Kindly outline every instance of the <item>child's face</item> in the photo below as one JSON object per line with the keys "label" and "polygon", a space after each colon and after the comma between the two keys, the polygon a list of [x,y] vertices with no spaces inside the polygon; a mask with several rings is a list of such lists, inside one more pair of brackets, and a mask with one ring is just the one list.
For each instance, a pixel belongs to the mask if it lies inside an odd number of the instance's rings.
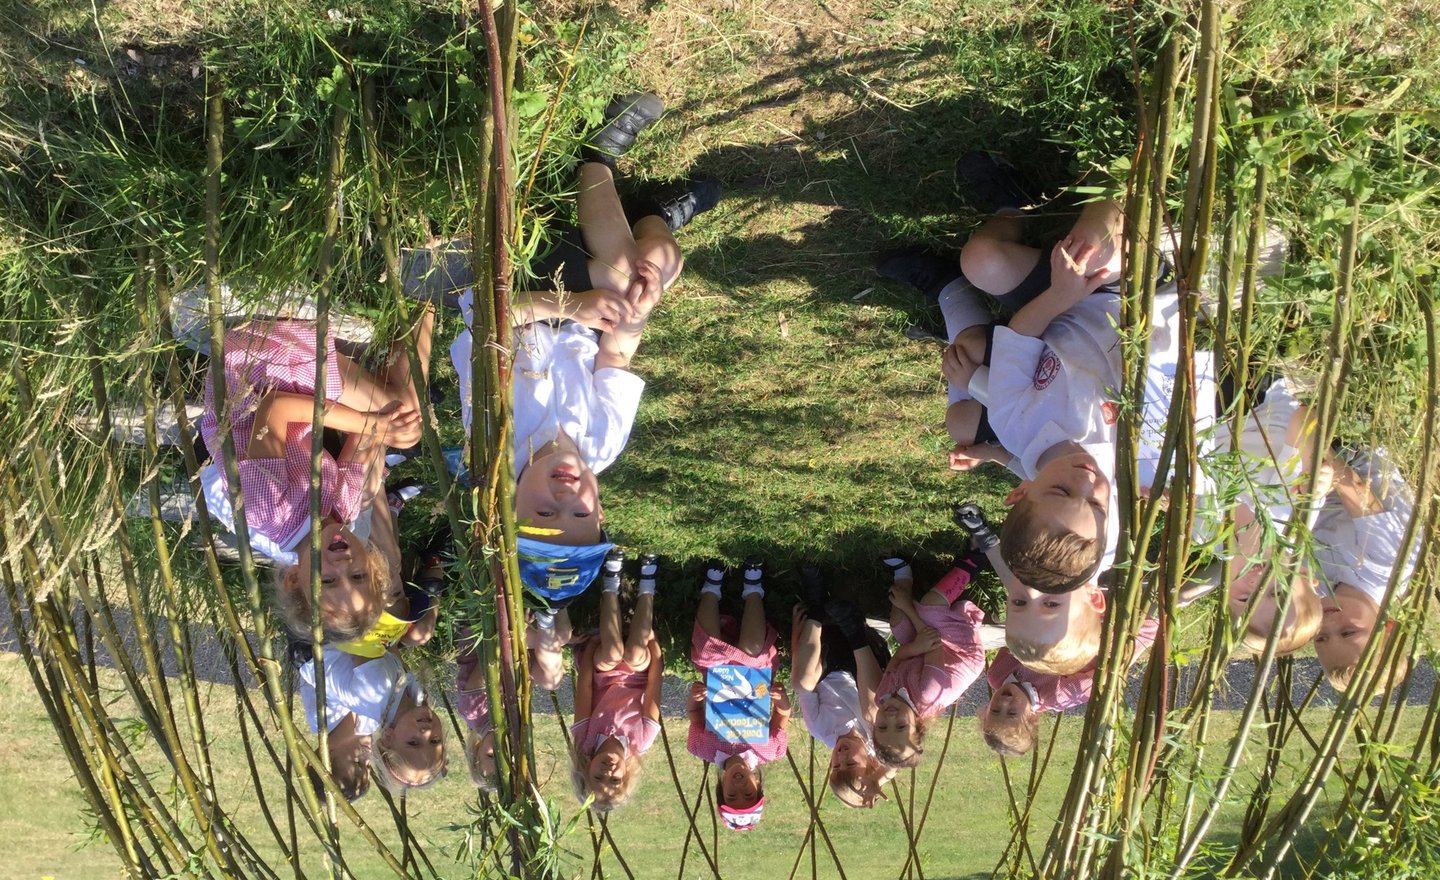
{"label": "child's face", "polygon": [[1033,711],[1028,694],[1018,682],[1008,681],[993,694],[985,710],[985,722],[988,728],[996,726],[1013,725],[1024,721]]}
{"label": "child's face", "polygon": [[1361,654],[1376,628],[1379,608],[1367,595],[1349,585],[1342,584],[1336,587],[1334,598],[1325,601],[1320,628],[1314,640],[1316,654],[1323,667],[1329,670],[1347,668],[1357,663]]}
{"label": "child's face", "polygon": [[391,726],[382,731],[382,744],[394,754],[400,764],[417,772],[416,777],[426,775],[423,771],[439,766],[443,763],[444,751],[443,724],[427,703],[400,711]]}
{"label": "child's face", "polygon": [[726,806],[736,809],[749,809],[759,800],[760,788],[758,775],[739,757],[728,759],[722,771],[721,782],[722,795]]}
{"label": "child's face", "polygon": [[590,792],[600,798],[612,801],[618,797],[624,786],[627,769],[625,748],[614,737],[609,737],[600,746],[590,760],[586,772],[587,786]]}
{"label": "child's face", "polygon": [[495,755],[495,739],[493,730],[475,741],[472,747],[471,756],[472,765],[485,777],[493,779],[497,776],[497,769]]}
{"label": "child's face", "polygon": [[[1266,564],[1245,564],[1242,559],[1238,564],[1232,559],[1232,569],[1241,568],[1237,576],[1233,575],[1227,603],[1232,620],[1237,621],[1243,619],[1247,608],[1268,568]],[[1258,635],[1268,635],[1277,624],[1278,610],[1278,598],[1275,591],[1275,586],[1281,575],[1277,572],[1266,586],[1262,594],[1255,599],[1254,611],[1248,626],[1248,630]],[[1294,623],[1297,614],[1293,599],[1283,622],[1286,627]]]}
{"label": "child's face", "polygon": [[913,709],[897,695],[892,695],[877,706],[875,722],[872,731],[872,737],[877,744],[896,750],[902,760],[908,759],[916,749],[915,729],[917,720]]}
{"label": "child's face", "polygon": [[1028,498],[1037,505],[1037,515],[1049,531],[1072,532],[1084,539],[1104,543],[1110,496],[1110,483],[1090,453],[1081,451],[1054,457],[1040,468],[1033,480],[1023,481],[1006,499],[1007,504],[1014,504],[1022,498]]}
{"label": "child's face", "polygon": [[1007,578],[1007,607],[1005,623],[1007,635],[1032,644],[1051,645],[1059,643],[1073,627],[1090,626],[1097,622],[1105,607],[1105,594],[1094,584],[1086,584],[1065,594],[1042,593]]}
{"label": "child's face", "polygon": [[[354,533],[342,525],[333,523],[325,526],[321,533],[320,569],[321,577],[321,614],[326,619],[333,619],[338,616],[362,616],[373,602],[374,591],[367,548]],[[293,589],[307,589],[311,563],[310,542],[303,539],[297,548],[298,564],[286,571],[286,584]]]}
{"label": "child's face", "polygon": [[600,539],[601,511],[596,476],[571,444],[566,444],[533,459],[518,477],[515,500],[516,515],[521,520],[538,527],[558,529],[560,533],[544,538],[549,542],[570,546],[598,543]]}
{"label": "child's face", "polygon": [[858,796],[863,807],[871,807],[881,794],[881,778],[884,769],[868,752],[863,742],[857,734],[850,732],[838,738],[830,759],[830,779],[842,779]]}

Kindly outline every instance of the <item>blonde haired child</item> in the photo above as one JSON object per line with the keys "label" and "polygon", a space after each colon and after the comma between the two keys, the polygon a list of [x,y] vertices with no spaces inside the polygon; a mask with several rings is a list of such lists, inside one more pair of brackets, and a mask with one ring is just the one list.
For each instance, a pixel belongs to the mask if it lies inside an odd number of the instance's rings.
{"label": "blonde haired child", "polygon": [[577,798],[602,814],[625,805],[632,797],[639,780],[642,756],[653,744],[660,731],[660,690],[663,673],[663,656],[653,633],[652,617],[658,565],[654,555],[641,556],[637,598],[627,637],[623,634],[618,594],[623,553],[614,549],[605,560],[602,582],[599,637],[588,640],[577,663],[575,720],[572,726],[572,780]]}
{"label": "blonde haired child", "polygon": [[[325,694],[324,717],[329,732],[328,745],[332,776],[351,801],[362,796],[368,791],[373,760],[373,737],[381,727],[386,703],[404,670],[396,654],[388,653],[379,658],[363,658],[326,647],[324,651]],[[313,733],[318,731],[314,658],[302,662],[297,669],[297,684],[306,718]]]}
{"label": "blonde haired child", "polygon": [[[1314,638],[1321,621],[1322,611],[1315,578],[1292,552],[1266,545],[1267,536],[1276,543],[1297,511],[1306,509],[1300,494],[1312,468],[1314,417],[1284,378],[1277,378],[1260,392],[1263,396],[1247,415],[1238,442],[1241,487],[1234,511],[1236,553],[1226,562],[1231,579],[1226,608],[1235,624],[1249,619],[1239,637],[1243,651],[1262,653],[1272,630],[1281,628],[1276,647],[1277,657],[1294,653]],[[1289,606],[1283,618],[1278,612],[1283,601],[1281,589],[1289,589]],[[1210,476],[1216,483],[1232,476],[1221,473]],[[1208,525],[1196,522],[1203,537]],[[1329,489],[1320,481],[1321,495]],[[1231,448],[1222,438],[1221,449]]]}
{"label": "blonde haired child", "polygon": [[792,663],[790,680],[807,731],[831,749],[828,782],[833,795],[845,806],[870,808],[883,797],[882,786],[892,772],[875,757],[872,734],[875,711],[874,693],[883,667],[889,660],[883,637],[866,626],[851,603],[829,599],[818,569],[808,566],[801,570],[806,602],[797,604],[792,611]]}
{"label": "blonde haired child", "polygon": [[[206,446],[216,458],[202,472],[202,482],[211,515],[233,530],[234,525],[224,469],[219,466],[224,426],[231,432],[252,546],[283,566],[277,576],[275,601],[289,629],[297,636],[309,639],[310,502],[311,438],[315,389],[316,325],[312,321],[258,320],[237,326],[226,333],[223,362],[210,367],[222,370],[229,412],[218,413],[212,378],[205,379],[205,411],[199,425]],[[384,445],[410,446],[419,439],[418,400],[409,379],[409,361],[401,341],[391,348],[391,363],[382,377],[373,376],[337,351],[332,333],[325,339],[327,376],[324,425],[348,435],[338,457],[321,452],[321,513],[327,520],[321,536],[322,618],[326,641],[346,641],[362,637],[380,617],[390,580],[379,575],[389,563],[379,548],[365,543],[370,527],[365,502],[367,471],[381,469]],[[434,312],[427,308],[414,331],[423,371],[427,368]]]}
{"label": "blonde haired child", "polygon": [[[1087,704],[1090,698],[1098,656],[1092,656],[1090,664],[1078,671],[1063,675],[1040,672],[1028,668],[1006,648],[1002,648],[990,664],[987,675],[992,694],[988,703],[978,712],[981,735],[988,746],[1002,757],[1022,757],[1034,748],[1041,714],[1048,711],[1060,712]],[[1153,617],[1143,622],[1133,641],[1135,658],[1154,643],[1158,630],[1158,621]]]}
{"label": "blonde haired child", "polygon": [[456,635],[461,649],[457,657],[457,685],[455,709],[465,721],[468,731],[466,746],[467,763],[471,779],[481,791],[492,793],[498,790],[498,775],[495,757],[495,736],[484,672],[480,666],[474,638],[468,628],[464,628]]}
{"label": "blonde haired child", "polygon": [[890,593],[892,633],[900,644],[876,686],[875,719],[872,734],[877,757],[890,768],[917,767],[923,753],[923,743],[930,721],[956,702],[983,672],[986,653],[979,634],[984,612],[962,596],[976,569],[955,567],[916,603],[913,599],[913,574],[907,560],[894,556],[883,561],[894,577]]}
{"label": "blonde haired child", "polygon": [[[1394,621],[1381,622],[1380,608],[1393,578],[1398,578],[1394,599],[1405,596],[1423,543],[1418,534],[1402,562],[1399,551],[1414,510],[1413,494],[1398,469],[1381,449],[1368,453],[1355,451],[1332,461],[1335,488],[1322,509],[1312,532],[1322,578],[1331,595],[1322,601],[1325,610],[1314,641],[1316,653],[1329,683],[1339,692],[1348,689],[1366,645],[1379,632],[1386,641],[1394,637]],[[1390,692],[1408,674],[1408,661],[1402,659],[1392,678],[1382,681],[1378,692]]]}
{"label": "blonde haired child", "polygon": [[762,817],[765,800],[760,766],[786,756],[789,739],[784,725],[791,712],[784,688],[775,683],[772,688],[772,711],[767,742],[756,744],[727,743],[706,727],[707,671],[714,666],[730,665],[771,670],[774,683],[777,630],[767,622],[764,609],[763,563],[753,557],[744,564],[742,597],[745,608],[740,622],[718,611],[725,569],[719,562],[709,564],[692,633],[691,659],[702,679],[692,684],[687,710],[689,722],[686,750],[701,760],[715,764],[719,777],[716,793],[717,811],[729,830],[748,831],[757,827]]}
{"label": "blonde haired child", "polygon": [[383,709],[379,734],[372,737],[372,765],[381,784],[393,794],[404,795],[409,792],[430,787],[446,775],[447,771],[443,722],[434,711],[419,679],[415,674],[406,672],[397,679]]}
{"label": "blonde haired child", "polygon": [[[511,314],[514,324],[513,358],[515,514],[520,522],[521,579],[551,609],[560,609],[591,586],[611,545],[605,540],[598,475],[615,461],[628,441],[645,382],[630,369],[649,317],[684,265],[674,231],[718,200],[718,187],[691,186],[676,200],[653,205],[631,224],[615,188],[614,158],[624,153],[638,132],[659,118],[664,107],[653,94],[618,97],[606,110],[606,124],[590,139],[605,149],[588,152],[580,165],[577,204],[579,227],[561,236],[545,265],[533,268],[537,277],[531,290],[516,294]],[[466,326],[450,349],[459,381],[463,420],[468,431],[470,418],[473,291],[467,289],[459,299]]]}

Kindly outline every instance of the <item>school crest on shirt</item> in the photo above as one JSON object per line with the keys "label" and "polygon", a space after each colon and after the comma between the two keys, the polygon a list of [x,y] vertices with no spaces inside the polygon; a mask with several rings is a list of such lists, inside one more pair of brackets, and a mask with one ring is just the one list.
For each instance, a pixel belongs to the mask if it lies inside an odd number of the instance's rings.
{"label": "school crest on shirt", "polygon": [[1033,385],[1036,390],[1044,390],[1051,384],[1059,373],[1061,368],[1060,360],[1053,350],[1046,347],[1036,367],[1033,377]]}

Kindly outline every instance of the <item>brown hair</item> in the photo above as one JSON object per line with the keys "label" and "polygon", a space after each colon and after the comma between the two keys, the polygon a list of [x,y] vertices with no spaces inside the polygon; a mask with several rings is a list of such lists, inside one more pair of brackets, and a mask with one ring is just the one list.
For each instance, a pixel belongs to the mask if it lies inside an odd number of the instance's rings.
{"label": "brown hair", "polygon": [[[383,597],[390,578],[390,566],[384,553],[371,544],[366,551],[367,568],[369,573],[370,595],[363,611],[358,613],[346,611],[326,620],[322,614],[322,639],[324,643],[346,642],[360,638],[373,628],[384,609]],[[299,567],[298,563],[283,569],[277,569],[273,583],[272,600],[278,615],[293,637],[309,642],[311,636],[310,584],[304,582],[293,588],[287,585],[287,574]]]}
{"label": "brown hair", "polygon": [[830,770],[828,777],[828,784],[836,799],[846,806],[852,808],[866,808],[862,792],[856,788],[854,782],[857,777],[863,779],[866,772],[865,768],[850,769],[841,767]]}
{"label": "brown hair", "polygon": [[1093,539],[1086,539],[1071,531],[1055,531],[1039,519],[1040,502],[1024,496],[1013,506],[1001,528],[1000,553],[1016,579],[1027,586],[1044,593],[1061,594],[1073,591],[1094,577],[1103,556],[1103,534]]}
{"label": "brown hair", "polygon": [[918,766],[924,751],[923,742],[929,726],[929,721],[916,712],[910,730],[912,753],[907,757],[902,757],[899,749],[876,741],[873,743],[875,757],[883,764],[892,769],[906,769]]}
{"label": "brown hair", "polygon": [[1027,711],[1013,718],[995,718],[982,706],[979,721],[980,731],[987,746],[1003,758],[1019,758],[1027,754],[1034,748],[1038,734],[1039,714],[1033,711]]}

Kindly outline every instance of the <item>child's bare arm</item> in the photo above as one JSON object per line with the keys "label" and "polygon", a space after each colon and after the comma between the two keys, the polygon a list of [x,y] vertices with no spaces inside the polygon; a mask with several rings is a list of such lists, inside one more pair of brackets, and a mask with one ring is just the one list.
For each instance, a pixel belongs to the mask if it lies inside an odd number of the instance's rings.
{"label": "child's bare arm", "polygon": [[663,654],[657,641],[653,638],[648,642],[649,658],[646,687],[642,707],[642,714],[658,723],[661,719],[660,704],[663,675]]}
{"label": "child's bare arm", "polygon": [[782,686],[777,685],[773,691],[771,724],[770,729],[772,734],[783,729],[792,712],[786,689]]}
{"label": "child's bare arm", "polygon": [[1087,275],[1087,266],[1098,252],[1095,245],[1078,243],[1067,237],[1053,249],[1051,255],[1051,286],[1033,300],[1022,307],[1011,319],[1008,328],[1019,335],[1039,338],[1053,321],[1110,279],[1110,272],[1105,267]]}
{"label": "child's bare arm", "polygon": [[652,263],[642,260],[636,264],[636,275],[624,296],[624,313],[612,331],[602,334],[599,343],[600,350],[596,359],[596,370],[609,366],[627,370],[637,349],[648,318],[660,299],[663,289],[658,268]]}
{"label": "child's bare arm", "polygon": [[703,723],[706,699],[706,685],[703,680],[692,683],[687,700],[687,713],[692,723],[698,720]]}
{"label": "child's bare arm", "polygon": [[512,307],[512,323],[517,326],[542,320],[571,320],[602,332],[610,332],[624,319],[626,306],[623,294],[609,289],[598,288],[585,291],[537,291],[518,294]]}
{"label": "child's bare arm", "polygon": [[[247,452],[247,458],[283,458],[288,425],[296,423],[307,424],[312,423],[315,398],[310,395],[271,391],[262,398],[255,414],[254,431]],[[419,420],[418,412],[394,409],[388,412],[362,413],[337,402],[326,402],[322,422],[324,426],[348,434],[364,434],[373,432],[382,438],[408,430]]]}
{"label": "child's bare arm", "polygon": [[585,645],[577,661],[575,673],[575,703],[574,722],[591,717],[593,701],[593,685],[594,655],[599,643],[598,639],[591,638]]}

